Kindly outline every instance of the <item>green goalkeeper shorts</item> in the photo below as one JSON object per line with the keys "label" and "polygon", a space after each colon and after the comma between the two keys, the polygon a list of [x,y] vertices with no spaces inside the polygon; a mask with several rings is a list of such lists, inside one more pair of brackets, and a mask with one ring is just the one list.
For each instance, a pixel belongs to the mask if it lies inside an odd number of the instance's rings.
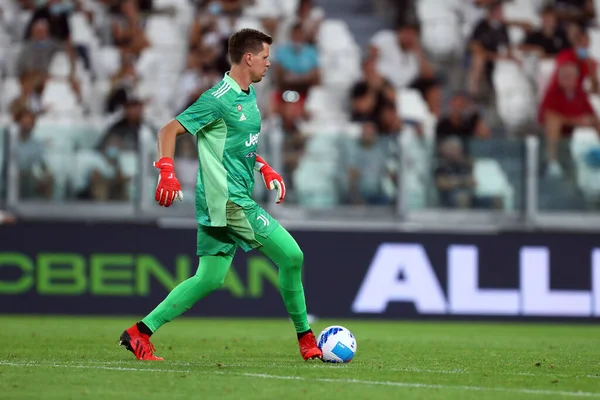
{"label": "green goalkeeper shorts", "polygon": [[227,227],[211,227],[202,225],[198,225],[197,239],[197,256],[223,254],[233,256],[236,251],[238,246],[247,252],[260,246],[261,244],[257,239],[257,235],[266,238],[276,229],[279,224],[276,220],[256,203],[243,207],[228,200],[226,207]]}

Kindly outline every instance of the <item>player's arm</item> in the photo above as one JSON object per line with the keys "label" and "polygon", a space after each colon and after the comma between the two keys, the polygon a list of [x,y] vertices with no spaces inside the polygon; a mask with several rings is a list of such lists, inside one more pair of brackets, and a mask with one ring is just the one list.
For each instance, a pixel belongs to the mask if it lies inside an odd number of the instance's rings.
{"label": "player's arm", "polygon": [[176,138],[180,135],[186,133],[186,130],[177,119],[173,119],[161,128],[158,134],[158,152],[159,158],[167,157],[169,158],[173,158],[175,149]]}
{"label": "player's arm", "polygon": [[174,172],[174,163],[173,159],[175,150],[176,138],[187,130],[174,118],[160,129],[157,140],[158,144],[158,150],[159,160],[153,165],[160,170],[155,196],[155,200],[162,206],[169,207],[176,199],[183,200],[183,193],[180,184]]}
{"label": "player's arm", "polygon": [[276,190],[276,203],[278,204],[282,202],[285,196],[286,191],[284,182],[281,176],[269,166],[267,162],[263,158],[256,154],[255,166],[255,170],[260,172],[263,178],[265,185],[268,190]]}
{"label": "player's arm", "polygon": [[175,149],[176,137],[187,132],[193,135],[198,135],[200,131],[222,117],[219,107],[211,97],[206,98],[202,96],[174,119],[161,128],[158,135],[158,152],[160,159],[155,165],[160,171],[159,179],[156,192],[155,199],[161,205],[167,207],[171,205],[175,199],[183,200],[183,195],[180,184],[174,172],[174,164],[173,160]]}

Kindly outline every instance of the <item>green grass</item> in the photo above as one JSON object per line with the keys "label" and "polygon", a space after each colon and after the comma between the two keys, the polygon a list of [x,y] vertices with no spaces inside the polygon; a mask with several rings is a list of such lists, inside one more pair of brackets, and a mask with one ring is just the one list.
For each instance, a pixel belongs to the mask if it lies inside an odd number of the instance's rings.
{"label": "green grass", "polygon": [[303,399],[308,398],[347,399],[531,399],[600,398],[600,326],[573,325],[481,323],[428,323],[340,321],[322,320],[312,325],[316,332],[331,324],[345,325],[356,335],[358,351],[354,361],[344,365],[325,364],[319,361],[305,362],[300,357],[291,323],[283,320],[179,319],[163,327],[153,338],[158,354],[165,358],[165,362],[137,362],[131,353],[116,345],[119,334],[135,320],[130,318],[22,317],[0,316],[0,398],[88,399],[129,398],[152,399]]}

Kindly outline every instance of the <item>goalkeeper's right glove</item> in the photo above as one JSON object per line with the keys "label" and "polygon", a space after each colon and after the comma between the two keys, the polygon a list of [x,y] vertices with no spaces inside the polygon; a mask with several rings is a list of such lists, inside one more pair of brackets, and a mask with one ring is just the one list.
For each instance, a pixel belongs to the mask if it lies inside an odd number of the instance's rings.
{"label": "goalkeeper's right glove", "polygon": [[156,191],[155,199],[161,206],[168,207],[178,198],[181,202],[183,199],[183,193],[181,189],[181,186],[174,172],[174,163],[172,159],[168,157],[163,157],[158,162],[154,162],[154,166],[160,170]]}

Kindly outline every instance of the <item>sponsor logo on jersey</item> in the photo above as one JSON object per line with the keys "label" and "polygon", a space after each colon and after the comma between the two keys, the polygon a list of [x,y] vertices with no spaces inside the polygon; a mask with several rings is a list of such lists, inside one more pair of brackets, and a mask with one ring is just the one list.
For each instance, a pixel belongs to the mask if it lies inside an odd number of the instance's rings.
{"label": "sponsor logo on jersey", "polygon": [[249,147],[258,143],[259,135],[260,137],[260,132],[255,134],[250,133],[249,135],[249,139],[246,141],[245,142],[246,147]]}
{"label": "sponsor logo on jersey", "polygon": [[247,158],[256,157],[257,153],[256,155],[256,152],[250,152],[244,157]]}

